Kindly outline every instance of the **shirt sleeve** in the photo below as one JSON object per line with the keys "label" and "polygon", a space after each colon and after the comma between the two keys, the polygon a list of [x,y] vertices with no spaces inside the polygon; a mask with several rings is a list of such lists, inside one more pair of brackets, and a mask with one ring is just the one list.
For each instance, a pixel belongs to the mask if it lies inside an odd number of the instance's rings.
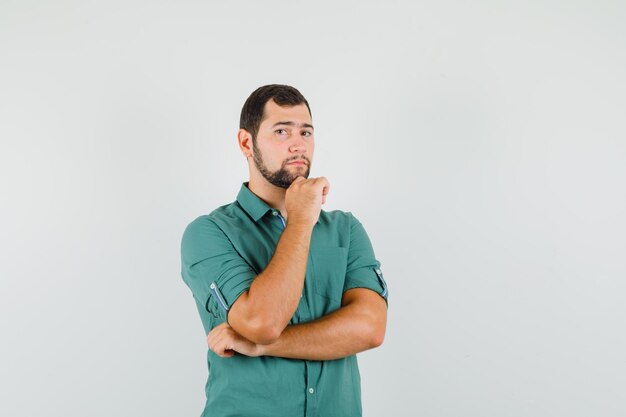
{"label": "shirt sleeve", "polygon": [[368,288],[378,293],[388,302],[388,288],[383,276],[381,268],[381,263],[376,259],[370,239],[360,221],[350,212],[350,244],[348,252],[347,269],[343,292],[353,288]]}
{"label": "shirt sleeve", "polygon": [[201,216],[188,225],[184,232],[181,244],[181,274],[184,281],[191,290],[195,298],[215,317],[226,320],[229,309],[241,294],[248,289],[257,274],[249,264],[239,254],[225,233],[209,218]]}

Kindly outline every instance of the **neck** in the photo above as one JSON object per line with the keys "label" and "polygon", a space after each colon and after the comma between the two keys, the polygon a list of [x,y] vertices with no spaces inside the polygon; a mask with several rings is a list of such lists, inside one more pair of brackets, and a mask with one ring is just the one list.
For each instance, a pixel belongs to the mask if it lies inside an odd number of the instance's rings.
{"label": "neck", "polygon": [[285,201],[286,189],[274,185],[270,183],[263,177],[259,174],[255,175],[251,175],[248,185],[249,189],[262,200],[271,207],[279,210],[284,218],[287,219],[287,214],[285,206]]}

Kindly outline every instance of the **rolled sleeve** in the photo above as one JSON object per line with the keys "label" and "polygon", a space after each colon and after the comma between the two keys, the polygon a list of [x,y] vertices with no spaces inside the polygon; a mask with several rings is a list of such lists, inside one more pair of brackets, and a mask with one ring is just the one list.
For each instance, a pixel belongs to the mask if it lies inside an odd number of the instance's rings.
{"label": "rolled sleeve", "polygon": [[375,257],[374,251],[370,240],[363,226],[355,216],[350,213],[350,244],[348,253],[347,268],[343,292],[353,288],[368,288],[378,293],[388,302],[388,290],[386,281],[384,280],[381,268],[381,264]]}
{"label": "rolled sleeve", "polygon": [[240,295],[249,288],[257,274],[249,264],[242,258],[224,232],[209,218],[205,216],[201,216],[188,225],[184,232],[181,244],[181,274],[184,281],[191,290],[195,298],[204,305],[207,311],[213,315],[223,320],[227,320],[227,312]]}

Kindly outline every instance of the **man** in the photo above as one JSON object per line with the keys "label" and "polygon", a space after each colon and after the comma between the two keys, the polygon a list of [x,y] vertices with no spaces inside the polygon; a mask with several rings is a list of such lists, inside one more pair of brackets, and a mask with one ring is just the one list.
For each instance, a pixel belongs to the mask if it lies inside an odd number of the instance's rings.
{"label": "man", "polygon": [[238,138],[239,146],[249,165],[250,180],[242,184],[236,200],[196,219],[187,226],[182,239],[182,278],[191,289],[207,335],[209,376],[205,388],[207,400],[202,417],[244,416],[293,417],[297,416],[348,417],[361,415],[360,381],[356,353],[382,345],[385,333],[387,309],[387,287],[367,234],[362,225],[350,212],[320,210],[329,194],[330,185],[326,177],[308,178],[314,154],[314,131],[309,103],[296,88],[283,85],[267,85],[254,90],[242,108]]}

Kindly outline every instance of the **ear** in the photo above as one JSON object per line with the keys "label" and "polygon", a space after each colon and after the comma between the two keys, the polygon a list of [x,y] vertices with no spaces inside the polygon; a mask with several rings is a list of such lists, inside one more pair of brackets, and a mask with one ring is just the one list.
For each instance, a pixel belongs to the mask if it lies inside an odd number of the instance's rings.
{"label": "ear", "polygon": [[238,143],[243,155],[247,158],[253,157],[252,140],[252,136],[247,130],[243,129],[239,129],[238,134],[237,132]]}

